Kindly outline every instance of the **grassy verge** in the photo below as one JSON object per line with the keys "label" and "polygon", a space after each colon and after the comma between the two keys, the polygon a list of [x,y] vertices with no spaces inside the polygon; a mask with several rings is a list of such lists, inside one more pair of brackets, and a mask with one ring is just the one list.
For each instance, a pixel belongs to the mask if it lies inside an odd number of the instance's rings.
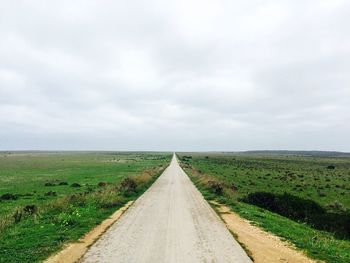
{"label": "grassy verge", "polygon": [[[67,175],[70,184],[61,186],[56,181],[63,181],[59,174],[61,169],[59,165],[51,165],[55,181],[49,181],[45,178],[37,185],[41,187],[35,188],[38,183],[34,180],[33,184],[17,190],[14,194],[18,198],[14,200],[2,200],[1,204],[6,204],[6,208],[0,216],[0,262],[40,262],[59,249],[67,242],[75,241],[114,212],[128,201],[135,199],[140,195],[151,185],[167,166],[171,155],[159,155],[141,154],[136,158],[135,154],[118,154],[118,157],[99,155],[94,157],[95,161],[91,161],[91,156],[74,156],[81,160],[72,165],[76,169],[80,168],[80,174],[87,167],[94,166],[102,169],[95,169],[96,175],[85,176]],[[67,193],[62,192],[53,196],[48,196],[44,200],[38,191],[46,192],[48,187],[54,190],[61,187],[68,187]],[[22,166],[28,166],[32,173],[31,178],[36,171],[41,170],[42,166],[31,166],[32,160],[24,159],[28,163]],[[30,191],[37,191],[29,200],[24,198],[22,193]],[[117,158],[124,161],[107,163],[110,167],[105,167],[106,160]],[[57,156],[55,155],[49,158],[52,164],[56,164]],[[101,176],[107,169],[108,173],[114,173],[114,176]],[[11,169],[8,168],[7,177],[12,178]],[[81,187],[71,187],[75,183]],[[50,182],[50,186],[45,186],[46,182]],[[5,191],[7,194],[10,190]]]}
{"label": "grassy verge", "polygon": [[[316,203],[316,212],[323,211],[338,213],[346,217],[348,201],[346,195],[337,194],[348,190],[348,172],[349,160],[342,160],[314,159],[310,160],[302,158],[289,159],[281,157],[276,158],[278,159],[235,156],[190,155],[179,155],[182,166],[207,200],[216,200],[227,205],[234,211],[264,229],[275,234],[292,243],[298,248],[303,250],[312,258],[329,262],[345,263],[350,261],[350,242],[346,230],[346,226],[336,228],[337,233],[326,227],[326,231],[317,229],[318,225],[315,225],[301,217],[297,219],[288,214],[290,207],[283,206],[281,211],[278,201],[285,192],[293,197],[289,205],[295,205],[296,209],[305,208],[305,200],[313,210]],[[321,201],[316,189],[312,187],[299,191],[296,185],[305,184],[312,185],[315,175],[318,180],[317,187],[324,187],[325,195]],[[256,198],[256,193],[267,193],[274,196],[273,202],[264,195],[257,194],[259,200],[267,200],[270,206],[261,206],[261,202],[252,204],[247,202],[247,197],[252,195]],[[336,171],[328,171],[327,167],[329,162],[335,163],[340,168]],[[340,185],[340,181],[343,187],[325,188],[323,184]],[[292,181],[285,178],[286,172],[293,175]],[[272,211],[276,206],[278,212],[286,212],[285,216]],[[328,204],[341,203],[337,208]],[[325,169],[325,179],[322,175],[321,168]],[[312,198],[315,191],[315,198]],[[332,194],[327,195],[328,191]],[[302,174],[303,177],[297,176]],[[315,199],[321,203],[316,202]]]}

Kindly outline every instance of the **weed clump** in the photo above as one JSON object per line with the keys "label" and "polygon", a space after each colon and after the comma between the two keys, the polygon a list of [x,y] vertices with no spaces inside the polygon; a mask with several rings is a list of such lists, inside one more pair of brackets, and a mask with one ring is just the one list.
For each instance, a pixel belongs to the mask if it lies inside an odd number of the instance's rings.
{"label": "weed clump", "polygon": [[15,224],[16,223],[17,223],[21,221],[23,214],[21,210],[17,209],[14,214],[13,216]]}
{"label": "weed clump", "polygon": [[230,188],[231,188],[231,190],[235,192],[236,191],[238,190],[238,186],[234,184],[232,184]]}
{"label": "weed clump", "polygon": [[22,208],[17,208],[14,213],[12,217],[13,217],[14,223],[18,223],[26,216],[36,216],[38,213],[38,207],[35,205],[27,205]]}
{"label": "weed clump", "polygon": [[11,193],[7,193],[3,194],[0,198],[2,200],[17,200],[18,198],[18,196]]}
{"label": "weed clump", "polygon": [[82,186],[78,183],[73,183],[72,182],[71,187],[78,188]]}
{"label": "weed clump", "polygon": [[64,185],[68,185],[68,182],[60,182],[59,184],[60,186]]}
{"label": "weed clump", "polygon": [[26,205],[23,209],[24,212],[30,215],[36,214],[38,211],[38,207],[35,205]]}
{"label": "weed clump", "polygon": [[51,182],[47,182],[43,185],[46,186],[55,186],[55,184]]}
{"label": "weed clump", "polygon": [[57,196],[57,193],[53,191],[48,191],[50,192],[45,193],[45,196]]}
{"label": "weed clump", "polygon": [[208,183],[208,185],[211,191],[216,194],[218,195],[222,195],[224,188],[222,183],[212,180],[209,180]]}
{"label": "weed clump", "polygon": [[350,213],[344,209],[340,203],[336,202],[330,205],[333,210],[328,211],[316,202],[286,193],[282,194],[275,194],[267,192],[256,192],[249,194],[244,198],[241,201],[263,208],[289,218],[296,221],[304,222],[319,230],[323,230],[334,233],[342,238],[350,238]]}
{"label": "weed clump", "polygon": [[334,202],[329,204],[328,206],[327,204],[327,208],[335,212],[346,212],[347,210],[342,203],[338,202],[339,201],[334,201]]}
{"label": "weed clump", "polygon": [[323,192],[318,191],[318,195],[321,197],[326,197],[327,195]]}
{"label": "weed clump", "polygon": [[127,194],[134,193],[136,191],[137,185],[136,181],[134,179],[127,177],[129,178],[125,178],[120,184],[120,189],[123,193]]}
{"label": "weed clump", "polygon": [[99,182],[98,185],[98,187],[103,187],[107,186],[107,183],[105,182]]}

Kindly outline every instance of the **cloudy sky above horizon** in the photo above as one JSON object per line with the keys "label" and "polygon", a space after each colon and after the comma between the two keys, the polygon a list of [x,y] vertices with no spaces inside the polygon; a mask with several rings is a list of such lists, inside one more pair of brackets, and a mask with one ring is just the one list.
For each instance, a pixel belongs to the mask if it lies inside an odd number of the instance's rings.
{"label": "cloudy sky above horizon", "polygon": [[175,151],[216,150],[226,151],[264,149],[321,150],[350,151],[350,2],[345,0],[271,1],[252,0],[240,1],[188,0],[166,1],[157,0],[143,1],[15,1],[0,1],[0,150],[171,150]]}

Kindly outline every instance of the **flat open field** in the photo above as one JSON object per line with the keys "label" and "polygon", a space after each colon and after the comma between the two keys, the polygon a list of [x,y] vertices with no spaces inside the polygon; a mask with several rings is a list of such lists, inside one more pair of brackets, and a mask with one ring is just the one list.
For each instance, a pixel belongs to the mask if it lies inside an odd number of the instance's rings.
{"label": "flat open field", "polygon": [[50,254],[60,248],[65,242],[77,239],[128,201],[137,197],[156,179],[170,162],[171,154],[163,153],[84,152],[57,152],[37,153],[24,152],[6,153],[2,152],[0,156],[0,246],[1,255],[0,262],[34,262],[43,260]]}
{"label": "flat open field", "polygon": [[278,155],[211,154],[194,154],[184,153],[179,155],[182,165],[195,183],[207,199],[215,199],[228,205],[242,216],[254,222],[263,228],[278,235],[284,239],[291,241],[297,247],[307,252],[309,256],[329,262],[350,262],[350,157],[325,157]]}

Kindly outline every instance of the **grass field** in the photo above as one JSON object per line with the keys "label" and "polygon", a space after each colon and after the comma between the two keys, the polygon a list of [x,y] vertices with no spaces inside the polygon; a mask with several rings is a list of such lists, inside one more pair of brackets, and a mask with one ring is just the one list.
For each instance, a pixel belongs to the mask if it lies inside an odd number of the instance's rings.
{"label": "grass field", "polygon": [[4,153],[0,153],[0,262],[40,262],[53,252],[61,248],[65,242],[76,240],[128,201],[137,197],[157,178],[169,163],[171,155],[164,153],[156,153],[78,152],[34,153],[26,152]]}
{"label": "grass field", "polygon": [[274,155],[212,154],[194,154],[184,153],[178,155],[185,170],[207,199],[215,199],[228,205],[242,216],[252,221],[263,228],[295,244],[295,246],[306,251],[311,257],[329,262],[338,262],[345,263],[350,261],[350,158],[332,157],[334,158],[325,157]]}

